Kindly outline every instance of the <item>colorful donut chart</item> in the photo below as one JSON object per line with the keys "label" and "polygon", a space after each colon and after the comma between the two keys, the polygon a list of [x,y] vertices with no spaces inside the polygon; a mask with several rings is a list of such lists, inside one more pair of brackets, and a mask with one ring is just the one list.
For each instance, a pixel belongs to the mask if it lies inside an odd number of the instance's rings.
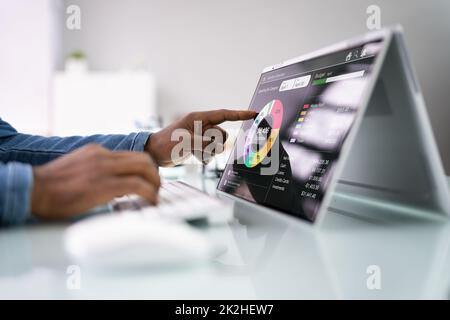
{"label": "colorful donut chart", "polygon": [[[244,163],[248,168],[252,168],[258,165],[267,155],[278,137],[283,117],[283,106],[281,100],[272,100],[264,106],[256,118],[250,129],[245,142],[244,149]],[[266,120],[271,126],[271,133],[262,147],[257,151],[252,150],[252,144],[256,137],[258,131],[258,127],[263,120]]]}

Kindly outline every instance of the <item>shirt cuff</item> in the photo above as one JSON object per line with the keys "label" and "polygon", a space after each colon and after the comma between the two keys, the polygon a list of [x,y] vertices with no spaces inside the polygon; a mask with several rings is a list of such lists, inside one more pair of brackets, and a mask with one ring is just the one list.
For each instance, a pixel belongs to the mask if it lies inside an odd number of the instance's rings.
{"label": "shirt cuff", "polygon": [[137,133],[133,139],[133,141],[131,147],[131,151],[142,152],[143,152],[146,144],[148,140],[151,135],[151,133],[147,132],[139,132],[141,133]]}
{"label": "shirt cuff", "polygon": [[0,222],[4,225],[15,225],[25,223],[30,217],[31,213],[31,195],[33,180],[33,176],[32,167],[27,164],[12,162],[5,166],[6,170],[2,170],[3,182],[1,199],[0,204],[3,204],[3,208],[0,209]]}

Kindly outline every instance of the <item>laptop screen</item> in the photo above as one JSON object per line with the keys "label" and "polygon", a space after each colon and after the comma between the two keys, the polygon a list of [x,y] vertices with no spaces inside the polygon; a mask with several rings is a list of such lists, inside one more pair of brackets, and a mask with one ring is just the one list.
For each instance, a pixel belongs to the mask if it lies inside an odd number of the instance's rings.
{"label": "laptop screen", "polygon": [[244,123],[219,183],[218,189],[243,199],[285,212],[314,223],[326,193],[344,142],[355,119],[377,55],[381,48],[382,42],[378,40],[329,54],[294,63],[262,73],[250,105],[250,110],[254,110],[258,113],[256,119]]}

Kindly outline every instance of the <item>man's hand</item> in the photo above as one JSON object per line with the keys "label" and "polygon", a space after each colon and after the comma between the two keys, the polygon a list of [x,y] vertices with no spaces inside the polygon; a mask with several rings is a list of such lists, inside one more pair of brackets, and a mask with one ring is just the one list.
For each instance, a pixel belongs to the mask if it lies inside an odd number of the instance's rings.
{"label": "man's hand", "polygon": [[45,165],[34,167],[34,180],[31,203],[31,212],[38,217],[48,219],[54,219],[68,217],[82,212],[111,200],[116,197],[128,194],[137,194],[153,204],[157,203],[157,197],[160,181],[156,166],[149,155],[145,153],[129,152],[112,152],[98,145],[88,145]]}
{"label": "man's hand", "polygon": [[[250,120],[256,116],[256,112],[252,111],[239,111],[222,109],[218,110],[203,112],[195,112],[191,113],[151,136],[146,145],[145,149],[160,166],[170,166],[179,163],[192,153],[200,160],[205,162],[212,154],[205,155],[204,151],[206,146],[213,142],[204,132],[210,129],[216,129],[221,135],[220,141],[216,141],[213,153],[219,153],[224,150],[222,149],[227,137],[227,133],[222,129],[218,125],[226,121],[235,121]],[[172,141],[172,134],[178,130],[183,130],[189,133],[191,137],[191,150],[182,156],[173,158],[172,153],[173,148],[180,142],[178,140]],[[201,123],[201,131],[196,130],[195,125]],[[201,140],[200,144],[195,142],[196,139]]]}

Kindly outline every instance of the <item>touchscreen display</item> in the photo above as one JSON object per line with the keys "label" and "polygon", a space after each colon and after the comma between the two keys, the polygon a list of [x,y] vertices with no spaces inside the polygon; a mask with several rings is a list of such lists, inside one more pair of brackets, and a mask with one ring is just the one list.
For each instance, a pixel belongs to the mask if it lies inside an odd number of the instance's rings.
{"label": "touchscreen display", "polygon": [[334,171],[343,144],[351,128],[361,104],[361,99],[368,82],[376,56],[382,45],[381,41],[375,41],[286,66],[262,73],[249,108],[258,113],[255,119],[244,123],[233,150],[218,185],[218,189],[243,199],[269,207],[274,208],[303,219],[314,222]]}

